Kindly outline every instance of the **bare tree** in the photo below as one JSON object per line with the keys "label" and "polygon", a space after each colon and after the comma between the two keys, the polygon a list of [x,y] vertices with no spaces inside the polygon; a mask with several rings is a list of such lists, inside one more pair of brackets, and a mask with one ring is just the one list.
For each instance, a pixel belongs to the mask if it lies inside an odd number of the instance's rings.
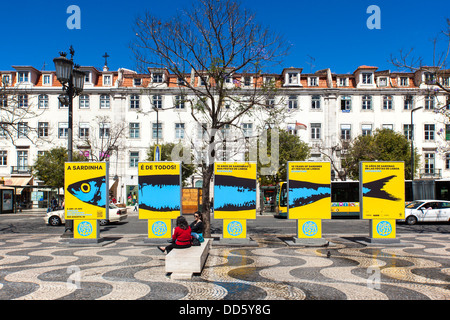
{"label": "bare tree", "polygon": [[18,138],[24,138],[29,140],[35,144],[38,142],[38,137],[39,137],[37,128],[30,125],[30,121],[34,122],[38,116],[44,112],[44,109],[37,109],[35,106],[37,105],[34,100],[39,99],[35,96],[30,95],[26,88],[22,88],[15,86],[10,86],[3,81],[0,85],[0,136],[6,138],[11,141],[14,146]]}
{"label": "bare tree", "polygon": [[[287,54],[288,46],[284,39],[258,23],[253,14],[241,6],[238,2],[231,0],[199,0],[193,2],[190,8],[181,10],[171,18],[162,20],[148,12],[136,20],[134,28],[135,38],[130,47],[133,52],[140,71],[147,71],[149,67],[163,69],[174,75],[174,79],[190,108],[192,118],[206,130],[211,133],[208,137],[208,144],[212,147],[215,143],[215,133],[226,125],[234,124],[243,116],[266,104],[266,97],[270,94],[272,85],[265,85],[263,78],[264,72],[280,63],[282,58]],[[210,235],[210,183],[214,168],[215,148],[209,148],[210,152],[208,160],[202,163],[203,185],[203,213],[206,237]],[[242,77],[250,77],[250,82],[242,84]],[[235,77],[239,73],[241,77]]]}
{"label": "bare tree", "polygon": [[[113,153],[124,148],[124,140],[127,127],[124,123],[112,123],[108,116],[98,116],[95,118],[96,128],[89,127],[89,131],[79,131],[79,134],[74,136],[76,145],[79,150],[85,150],[89,151],[89,155],[85,155],[92,161],[103,161],[108,160]],[[98,131],[94,130],[98,128]]]}

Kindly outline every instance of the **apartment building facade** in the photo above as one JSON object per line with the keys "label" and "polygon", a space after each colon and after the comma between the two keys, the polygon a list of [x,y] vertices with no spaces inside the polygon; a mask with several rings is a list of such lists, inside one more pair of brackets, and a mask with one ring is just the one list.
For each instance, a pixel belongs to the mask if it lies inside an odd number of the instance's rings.
{"label": "apartment building facade", "polygon": [[[268,105],[281,106],[286,113],[280,128],[297,135],[312,147],[310,160],[332,160],[340,166],[340,158],[350,140],[359,135],[372,134],[377,128],[388,128],[402,133],[410,140],[412,136],[411,124],[414,126],[414,144],[420,154],[420,169],[415,178],[450,178],[450,127],[442,112],[449,109],[449,94],[434,84],[429,69],[424,68],[414,72],[379,71],[377,67],[359,66],[352,74],[337,74],[328,69],[306,74],[302,68],[286,68],[279,74],[256,75],[246,74],[230,74],[229,87],[258,88],[260,81],[271,81],[277,89],[276,96],[268,97]],[[195,162],[200,160],[205,150],[200,148],[208,123],[193,120],[191,106],[186,98],[191,93],[183,91],[182,81],[189,81],[200,88],[207,79],[190,73],[182,80],[162,69],[150,69],[144,74],[122,68],[111,72],[106,65],[102,70],[85,65],[79,69],[86,73],[84,91],[73,102],[73,126],[74,152],[83,153],[90,161],[105,160],[110,161],[111,193],[120,201],[124,201],[130,192],[137,192],[137,163],[147,159],[149,147],[157,143],[180,142],[193,152]],[[15,107],[29,110],[30,115],[15,123],[16,130],[8,133],[0,126],[0,176],[8,184],[26,183],[36,185],[40,182],[31,177],[31,168],[39,155],[56,146],[67,147],[68,109],[57,98],[63,93],[54,71],[40,71],[31,66],[13,66],[11,70],[0,71],[3,90],[1,101],[4,108],[13,107],[10,97],[14,95]],[[218,144],[216,155],[218,160],[243,160],[258,140],[252,140],[260,134],[269,120],[252,114],[241,117],[231,126],[225,126],[220,133],[222,138],[228,136],[227,143]],[[193,186],[201,186],[201,175],[195,174],[186,183]],[[450,88],[450,73],[443,72],[439,82]],[[414,123],[411,122],[412,109],[422,107],[414,112]],[[29,195],[22,195],[27,202]]]}

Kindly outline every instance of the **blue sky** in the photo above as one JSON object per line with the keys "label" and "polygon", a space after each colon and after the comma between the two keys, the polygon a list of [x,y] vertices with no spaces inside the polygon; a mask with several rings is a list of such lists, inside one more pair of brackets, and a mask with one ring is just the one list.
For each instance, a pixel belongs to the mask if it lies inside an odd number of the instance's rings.
{"label": "blue sky", "polygon": [[[397,54],[400,49],[415,49],[417,55],[423,56],[428,64],[431,64],[432,50],[431,39],[446,27],[446,18],[450,18],[450,0],[418,1],[392,1],[378,0],[340,1],[324,0],[320,1],[284,0],[243,0],[243,5],[255,12],[257,19],[283,35],[292,44],[290,54],[277,71],[281,72],[283,67],[303,67],[305,72],[315,71],[329,67],[334,73],[351,73],[360,65],[375,65],[381,70],[395,69],[388,61],[391,54]],[[73,45],[76,51],[74,61],[79,64],[102,68],[104,60],[102,56],[106,51],[111,56],[108,60],[110,69],[115,70],[121,67],[136,69],[128,44],[133,37],[132,26],[136,17],[147,8],[161,17],[170,16],[179,8],[185,6],[187,0],[155,1],[129,0],[125,1],[112,0],[108,1],[86,0],[54,1],[39,1],[23,0],[2,2],[0,8],[2,13],[1,24],[0,70],[12,70],[12,65],[31,65],[40,70],[46,65],[46,70],[54,70],[53,58],[57,56],[59,51],[68,51],[69,45]],[[66,22],[71,15],[65,12],[70,5],[77,5],[81,11],[81,29],[67,29]],[[366,22],[371,14],[365,12],[370,5],[377,5],[381,11],[381,29],[367,29]],[[307,63],[312,61],[310,57],[315,59],[313,68]]]}

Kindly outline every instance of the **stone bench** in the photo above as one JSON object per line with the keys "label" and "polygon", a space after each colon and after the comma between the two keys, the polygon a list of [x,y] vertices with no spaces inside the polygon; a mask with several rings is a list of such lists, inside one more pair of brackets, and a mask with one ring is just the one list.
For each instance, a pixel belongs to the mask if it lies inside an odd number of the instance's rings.
{"label": "stone bench", "polygon": [[211,244],[212,239],[205,239],[200,246],[191,246],[190,248],[180,249],[175,249],[171,250],[169,254],[166,255],[165,260],[165,269],[166,273],[172,273],[171,276],[172,279],[191,279],[193,273],[201,273],[203,267],[206,261],[209,251]]}

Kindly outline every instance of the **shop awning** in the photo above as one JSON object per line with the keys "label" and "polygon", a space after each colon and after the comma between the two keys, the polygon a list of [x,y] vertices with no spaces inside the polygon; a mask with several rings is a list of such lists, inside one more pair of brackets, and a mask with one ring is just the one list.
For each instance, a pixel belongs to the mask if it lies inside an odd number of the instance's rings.
{"label": "shop awning", "polygon": [[24,188],[17,188],[17,187],[29,185],[30,181],[34,178],[32,177],[12,177],[8,178],[4,178],[4,185],[7,186],[12,186],[16,187],[15,189],[15,193],[16,195],[20,195],[22,192]]}

